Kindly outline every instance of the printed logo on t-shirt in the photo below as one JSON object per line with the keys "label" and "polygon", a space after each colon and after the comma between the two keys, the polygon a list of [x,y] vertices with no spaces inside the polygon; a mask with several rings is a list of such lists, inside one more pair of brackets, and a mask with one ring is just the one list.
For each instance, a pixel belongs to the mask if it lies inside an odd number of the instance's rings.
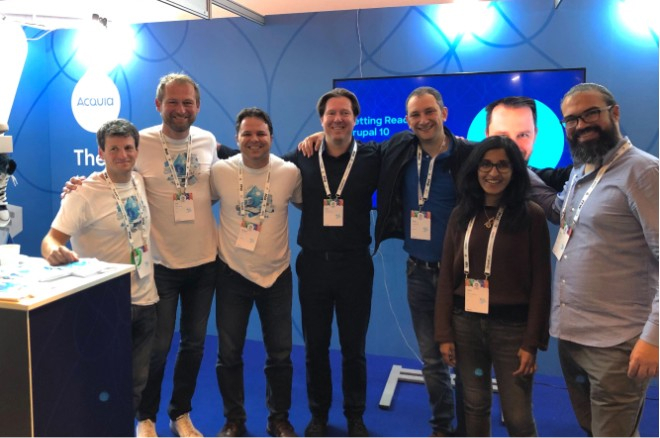
{"label": "printed logo on t-shirt", "polygon": [[[144,222],[144,218],[141,211],[137,197],[133,195],[131,195],[124,200],[124,208],[129,219],[131,228],[131,232],[135,232],[142,226]],[[126,229],[127,225],[125,221],[124,217],[118,205],[117,208],[117,217],[120,222],[122,228]]]}
{"label": "printed logo on t-shirt", "polygon": [[[251,218],[260,215],[264,192],[256,186],[252,186],[249,191],[245,195],[245,205],[246,217]],[[269,194],[267,200],[266,217],[269,217],[268,213],[273,213],[274,209],[272,199],[272,195]],[[240,205],[236,204],[236,210],[239,215],[240,213]]]}
{"label": "printed logo on t-shirt", "polygon": [[[174,168],[179,179],[179,184],[183,187],[185,182],[186,168],[187,152],[175,154],[173,161]],[[188,187],[196,184],[198,180],[196,175],[198,175],[200,166],[198,156],[194,153],[192,153],[191,162],[190,166],[191,166],[188,182]],[[166,160],[164,163],[164,173],[167,177],[168,181],[174,184],[169,165]]]}

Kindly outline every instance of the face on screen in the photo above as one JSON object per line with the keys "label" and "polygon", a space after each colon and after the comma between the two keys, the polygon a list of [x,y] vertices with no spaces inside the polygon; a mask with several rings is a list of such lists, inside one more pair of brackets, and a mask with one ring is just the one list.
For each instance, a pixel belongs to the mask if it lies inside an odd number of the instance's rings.
{"label": "face on screen", "polygon": [[443,124],[446,119],[448,110],[445,106],[441,108],[434,96],[430,94],[423,94],[425,95],[411,97],[408,102],[406,119],[409,127],[415,134],[421,142],[428,142],[441,141],[443,134]]}
{"label": "face on screen", "polygon": [[532,111],[528,106],[520,107],[514,107],[502,105],[498,105],[492,111],[490,124],[487,128],[486,136],[493,136],[498,135],[508,137],[515,142],[522,153],[525,161],[528,161],[532,153],[537,132],[533,117]]}
{"label": "face on screen", "polygon": [[585,81],[586,70],[582,68],[519,71],[485,72],[465,72],[449,74],[388,77],[335,79],[332,86],[349,89],[359,97],[363,111],[357,121],[358,133],[355,138],[383,142],[393,134],[408,129],[412,129],[421,141],[425,136],[421,125],[414,123],[407,104],[404,108],[397,107],[408,98],[412,90],[426,86],[442,91],[442,99],[451,109],[451,120],[445,114],[443,123],[456,135],[463,136],[472,141],[482,141],[487,133],[485,108],[488,104],[505,96],[528,96],[536,102],[538,135],[533,143],[533,152],[527,157],[529,166],[540,168],[568,166],[572,161],[568,143],[561,122],[562,116],[560,103],[565,92],[575,85]]}

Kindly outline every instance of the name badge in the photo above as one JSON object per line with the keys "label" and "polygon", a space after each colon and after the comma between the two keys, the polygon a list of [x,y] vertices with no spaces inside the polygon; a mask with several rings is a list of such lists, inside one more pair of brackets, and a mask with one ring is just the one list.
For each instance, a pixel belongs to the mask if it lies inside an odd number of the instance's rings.
{"label": "name badge", "polygon": [[152,271],[152,263],[151,254],[148,250],[148,248],[145,244],[145,246],[138,247],[132,252],[131,257],[131,261],[136,268],[137,274],[140,279],[144,278],[150,275]]}
{"label": "name badge", "polygon": [[343,226],[343,212],[344,204],[343,199],[323,199],[323,225],[327,227],[339,227]]}
{"label": "name badge", "polygon": [[489,296],[489,287],[488,280],[482,280],[466,278],[465,283],[465,311],[484,314],[488,314]]}
{"label": "name badge", "polygon": [[560,228],[555,242],[553,246],[553,250],[552,251],[558,260],[561,258],[572,233],[572,229],[565,225]]}
{"label": "name badge", "polygon": [[242,220],[239,232],[235,246],[238,248],[244,249],[251,252],[256,248],[257,241],[259,236],[260,229],[260,225],[243,221]]}
{"label": "name badge", "polygon": [[193,193],[180,193],[173,195],[174,205],[174,216],[175,222],[179,222],[194,221],[195,216],[194,214]]}
{"label": "name badge", "polygon": [[146,246],[146,241],[145,243],[141,232],[134,232],[133,235],[133,244],[132,242],[133,247],[138,248],[142,248],[140,247]]}
{"label": "name badge", "polygon": [[431,241],[431,212],[411,210],[411,238],[413,239]]}

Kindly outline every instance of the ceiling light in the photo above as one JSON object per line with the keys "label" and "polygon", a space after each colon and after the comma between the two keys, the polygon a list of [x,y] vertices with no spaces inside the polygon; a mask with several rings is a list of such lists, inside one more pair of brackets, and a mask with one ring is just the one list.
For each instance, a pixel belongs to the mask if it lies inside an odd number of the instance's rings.
{"label": "ceiling light", "polygon": [[21,25],[17,23],[0,19],[0,40],[3,46],[11,49],[3,51],[2,58],[2,66],[0,69],[0,102],[0,122],[8,122],[9,118],[25,63],[27,57],[28,47],[26,36]]}

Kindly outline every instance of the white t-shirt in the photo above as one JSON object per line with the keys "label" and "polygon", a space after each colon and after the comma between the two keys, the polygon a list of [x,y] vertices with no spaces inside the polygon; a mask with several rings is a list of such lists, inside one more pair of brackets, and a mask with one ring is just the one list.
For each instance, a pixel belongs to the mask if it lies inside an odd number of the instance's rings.
{"label": "white t-shirt", "polygon": [[[211,165],[217,161],[216,140],[212,133],[193,126],[190,131],[192,141],[190,166],[187,192],[192,194],[194,209],[194,220],[182,222],[175,222],[174,213],[174,196],[177,191],[164,150],[160,135],[161,125],[140,130],[139,154],[135,169],[143,176],[153,223],[152,230],[153,252],[154,262],[172,269],[180,269],[198,266],[215,260],[217,254],[216,239],[216,223],[212,210],[212,203],[209,179]],[[178,140],[164,137],[182,188],[186,170],[188,139]]]}
{"label": "white t-shirt", "polygon": [[[70,236],[73,250],[81,257],[93,257],[106,262],[131,264],[131,248],[126,230],[127,224],[110,187],[100,173],[94,172],[83,182],[81,187],[67,195],[62,201],[60,208],[51,226],[55,229]],[[135,245],[141,247],[145,238],[147,249],[152,249],[149,240],[150,218],[143,179],[138,173],[132,172],[138,190],[137,194],[132,183],[114,183],[129,220]],[[140,279],[135,269],[131,274],[131,303],[137,305],[148,305],[158,302],[158,297],[153,272],[153,262],[149,274]]]}
{"label": "white t-shirt", "polygon": [[[264,191],[269,170],[268,165],[260,169],[252,169],[243,165],[242,155],[238,154],[227,160],[222,160],[214,164],[211,173],[212,185],[221,202],[218,246],[220,258],[232,269],[259,286],[266,288],[271,287],[278,277],[290,265],[290,255],[288,231],[288,205],[290,201],[296,203],[302,203],[302,181],[299,169],[293,164],[270,154],[270,187],[265,216],[254,251],[238,248],[236,244],[242,220],[255,224],[259,224]],[[239,175],[239,166],[242,166],[246,213],[244,218],[240,214]]]}

